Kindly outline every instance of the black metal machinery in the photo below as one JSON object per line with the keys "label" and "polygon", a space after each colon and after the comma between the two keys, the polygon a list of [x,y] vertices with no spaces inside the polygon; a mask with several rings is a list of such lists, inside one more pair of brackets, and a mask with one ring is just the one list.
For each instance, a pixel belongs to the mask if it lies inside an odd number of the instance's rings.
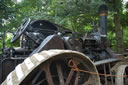
{"label": "black metal machinery", "polygon": [[[96,64],[99,73],[108,74],[112,74],[112,72],[110,70],[113,65],[119,60],[115,54],[107,47],[107,8],[105,4],[104,4],[99,7],[100,20],[100,26],[96,30],[92,30],[92,32],[88,34],[86,38],[84,39],[81,38],[84,36],[78,37],[80,38],[73,37],[74,33],[71,30],[65,29],[64,28],[60,26],[50,22],[46,20],[42,20],[32,21],[29,19],[28,19],[19,27],[11,41],[11,42],[15,42],[16,40],[20,38],[20,47],[16,48],[11,47],[7,48],[2,48],[3,52],[4,53],[0,54],[0,83],[1,83],[5,80],[7,76],[12,70],[16,69],[15,66],[24,61],[24,59],[28,58],[28,57],[40,52],[44,50],[55,49],[71,50],[80,52],[84,54],[90,58],[94,63],[95,66]],[[72,81],[76,79],[72,79],[71,82],[69,77],[63,76],[64,77],[64,81],[62,82],[61,83],[63,85],[65,81],[66,83],[66,85],[81,85],[83,84],[85,77],[83,72],[79,77],[80,77],[81,78],[77,79],[79,82],[78,84],[76,80],[74,84]],[[28,77],[20,84],[23,85],[50,85],[48,84],[53,85],[53,83],[49,78],[47,82],[47,84],[45,79],[43,80],[38,80],[37,81],[41,81],[43,83],[35,84],[31,84],[27,82],[30,81],[30,77]],[[111,82],[111,85],[115,85],[114,84],[115,79],[112,77],[100,76],[101,83],[102,85],[106,85]],[[54,81],[55,85],[59,85],[60,83],[58,83],[58,78],[62,77],[62,76],[57,77],[56,78],[57,74],[53,72],[53,74],[56,76],[52,76],[52,78],[55,82]],[[47,67],[45,65],[50,65],[47,63],[44,63],[46,64],[42,66],[45,73],[47,71],[45,70]],[[63,57],[64,61],[61,60],[64,64],[70,60],[64,58]],[[64,69],[64,68],[68,71],[69,68],[65,66],[62,66],[63,71]],[[77,57],[76,61],[79,63],[82,61]],[[36,71],[34,71],[33,75],[29,75],[31,76],[34,76]],[[77,77],[77,73],[76,73],[72,76],[74,76]],[[84,68],[84,64],[79,67]],[[60,58],[58,58],[54,61],[60,62],[61,61],[56,61]],[[57,63],[57,68],[59,68],[60,63],[58,65]],[[44,76],[43,75],[43,73],[42,72],[41,74],[39,70],[40,75]],[[36,80],[35,78],[32,82],[36,81]],[[68,78],[69,80],[66,81],[66,78]],[[91,84],[92,85],[99,85],[97,84]],[[53,65],[52,69],[55,69]],[[67,74],[65,71],[63,74]],[[84,84],[86,85],[90,84],[85,83]],[[80,35],[76,33],[75,35]],[[58,74],[60,70],[61,72],[60,68],[58,72]],[[54,65],[55,62],[52,64]],[[48,76],[47,74],[46,77]]]}

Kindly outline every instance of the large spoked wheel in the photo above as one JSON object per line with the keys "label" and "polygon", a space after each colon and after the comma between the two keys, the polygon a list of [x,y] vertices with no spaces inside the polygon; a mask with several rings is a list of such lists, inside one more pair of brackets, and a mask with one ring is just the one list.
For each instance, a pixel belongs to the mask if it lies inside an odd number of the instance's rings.
{"label": "large spoked wheel", "polygon": [[17,30],[14,36],[11,40],[12,44],[14,42],[23,34],[30,23],[31,19],[30,21],[30,18],[29,18],[22,24],[21,25]]}
{"label": "large spoked wheel", "polygon": [[125,75],[128,75],[128,65],[120,65],[117,70],[116,74],[117,76],[115,80],[115,85],[128,85],[128,76]]}
{"label": "large spoked wheel", "polygon": [[[21,65],[16,67],[15,71],[9,74],[13,76],[11,80],[12,82],[13,80],[14,79],[14,82],[12,83],[18,83],[14,85],[100,85],[100,80],[98,75],[91,74],[75,70],[74,68],[77,67],[80,69],[87,71],[94,72],[96,73],[97,71],[95,67],[88,57],[87,57],[82,54],[78,52],[73,51],[57,50],[52,50],[48,51],[44,51],[38,54],[34,54],[33,56],[26,59]],[[7,80],[5,81],[4,81],[3,85],[7,85],[4,83],[7,83],[8,80]],[[15,78],[14,77],[14,75],[18,75]],[[9,79],[10,77],[6,78]],[[17,79],[19,80],[16,80]]]}

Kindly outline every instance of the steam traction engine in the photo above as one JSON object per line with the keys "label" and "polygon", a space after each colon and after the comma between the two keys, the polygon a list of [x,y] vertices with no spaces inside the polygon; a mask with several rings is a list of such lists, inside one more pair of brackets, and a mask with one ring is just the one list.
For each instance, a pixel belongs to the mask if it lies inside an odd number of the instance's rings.
{"label": "steam traction engine", "polygon": [[[32,19],[28,19],[19,27],[11,41],[12,43],[16,41],[16,40],[20,38],[20,47],[16,48],[11,47],[2,49],[2,53],[0,56],[0,83],[3,85],[115,85],[115,82],[119,83],[115,77],[111,76],[99,75],[102,74],[115,74],[110,71],[112,66],[119,60],[115,54],[108,48],[106,43],[107,39],[107,33],[106,29],[107,23],[107,9],[106,5],[101,5],[99,9],[100,15],[100,27],[95,30],[93,30],[90,34],[89,33],[85,39],[81,38],[84,36],[78,37],[74,37],[80,35],[69,30],[63,27],[45,20],[30,21]],[[122,82],[125,84],[127,83]],[[99,72],[100,74],[97,73]]]}

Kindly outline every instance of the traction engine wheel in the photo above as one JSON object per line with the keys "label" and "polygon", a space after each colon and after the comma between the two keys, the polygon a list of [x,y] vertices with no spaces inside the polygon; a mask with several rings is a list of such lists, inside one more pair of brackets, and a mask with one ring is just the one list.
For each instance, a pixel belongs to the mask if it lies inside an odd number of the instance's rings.
{"label": "traction engine wheel", "polygon": [[128,73],[128,65],[120,65],[117,69],[116,75],[122,75],[119,77],[117,76],[115,80],[115,84],[118,85],[128,85],[128,75],[127,77]]}
{"label": "traction engine wheel", "polygon": [[18,65],[15,70],[11,72],[7,78],[3,83],[2,85],[100,85],[100,80],[98,75],[95,75],[79,71],[78,68],[84,70],[92,72],[97,72],[96,68],[89,58],[84,55],[80,53],[75,51],[65,50],[51,50],[47,51],[44,51],[40,53],[37,53],[32,56],[25,59],[23,63]]}

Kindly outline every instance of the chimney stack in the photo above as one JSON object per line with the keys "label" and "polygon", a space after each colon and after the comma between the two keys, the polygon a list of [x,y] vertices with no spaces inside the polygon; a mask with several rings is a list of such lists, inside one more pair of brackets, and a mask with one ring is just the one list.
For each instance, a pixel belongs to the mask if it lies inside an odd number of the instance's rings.
{"label": "chimney stack", "polygon": [[107,15],[108,9],[106,5],[104,4],[102,4],[99,8],[100,24],[100,28],[101,40],[101,45],[103,46],[101,46],[103,49],[106,48],[107,44]]}
{"label": "chimney stack", "polygon": [[108,9],[106,5],[104,4],[103,4],[99,7],[99,11],[100,21],[100,27],[101,35],[103,36],[107,36],[107,15]]}

